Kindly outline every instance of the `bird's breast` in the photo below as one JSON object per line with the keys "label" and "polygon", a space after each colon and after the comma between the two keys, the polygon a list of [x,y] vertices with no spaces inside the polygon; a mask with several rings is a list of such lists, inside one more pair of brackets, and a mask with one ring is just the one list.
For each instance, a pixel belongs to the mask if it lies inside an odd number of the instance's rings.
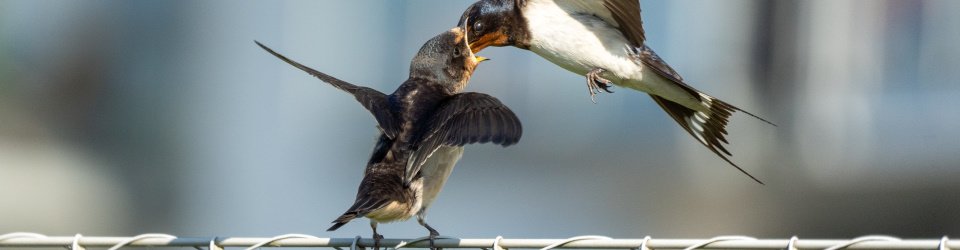
{"label": "bird's breast", "polygon": [[421,168],[421,175],[423,179],[423,189],[422,193],[423,201],[423,207],[429,207],[431,203],[435,200],[453,170],[455,165],[461,157],[463,153],[463,147],[456,147],[442,146],[425,161]]}
{"label": "bird's breast", "polygon": [[591,13],[592,9],[583,6],[571,4],[563,5],[553,1],[531,1],[530,5],[524,9],[524,14],[528,23],[528,28],[531,35],[530,50],[557,65],[572,72],[583,75],[596,68],[601,68],[607,71],[601,76],[618,84],[628,81],[642,81],[642,64],[633,61],[626,50],[628,43],[626,38],[617,27],[615,23],[611,23],[600,17],[605,13]]}

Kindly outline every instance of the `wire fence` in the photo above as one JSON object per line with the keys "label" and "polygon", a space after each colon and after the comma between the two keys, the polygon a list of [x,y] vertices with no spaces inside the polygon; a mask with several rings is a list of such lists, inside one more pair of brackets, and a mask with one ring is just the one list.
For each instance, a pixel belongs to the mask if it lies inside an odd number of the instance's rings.
{"label": "wire fence", "polygon": [[[461,239],[441,236],[435,243],[436,247],[447,248],[464,248],[502,250],[512,248],[535,249],[549,250],[555,248],[604,249],[632,249],[641,250],[664,249],[775,249],[797,250],[804,249],[824,249],[828,250],[847,249],[960,249],[960,240],[951,240],[946,236],[939,239],[903,239],[887,236],[865,236],[852,239],[802,239],[795,237],[788,239],[760,239],[744,236],[721,236],[708,239],[656,239],[648,236],[640,239],[617,239],[601,236],[580,236],[563,239],[507,239],[499,236],[492,239]],[[50,236],[34,233],[17,232],[0,235],[0,247],[65,247],[71,250],[83,250],[88,247],[105,248],[109,250],[117,250],[124,247],[190,247],[200,250],[222,250],[226,247],[243,247],[247,250],[252,250],[262,247],[324,247],[342,250],[346,248],[355,250],[373,246],[373,240],[369,238],[323,238],[302,234],[287,234],[269,238],[245,237],[181,237],[165,234],[144,234],[131,237],[87,237],[80,234],[72,236]],[[391,246],[395,249],[406,248],[429,248],[426,237],[414,239],[381,239],[381,246]]]}

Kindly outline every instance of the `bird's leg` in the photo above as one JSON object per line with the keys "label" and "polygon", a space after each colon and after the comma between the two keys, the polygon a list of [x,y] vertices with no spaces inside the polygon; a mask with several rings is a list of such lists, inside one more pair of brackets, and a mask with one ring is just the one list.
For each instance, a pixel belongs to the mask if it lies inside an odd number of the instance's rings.
{"label": "bird's leg", "polygon": [[370,224],[373,231],[373,235],[372,237],[374,241],[374,250],[379,250],[380,246],[380,240],[384,238],[383,235],[378,234],[377,231],[377,222],[371,220]]}
{"label": "bird's leg", "polygon": [[424,214],[422,210],[421,213],[418,213],[418,222],[423,226],[429,231],[429,240],[430,248],[433,250],[442,250],[442,248],[435,247],[435,241],[436,239],[439,235],[438,231],[433,228],[426,223],[424,219]]}
{"label": "bird's leg", "polygon": [[590,95],[592,102],[596,103],[595,97],[596,93],[600,93],[600,89],[608,93],[614,93],[610,89],[612,82],[600,76],[605,70],[601,68],[597,68],[592,70],[585,75],[587,83],[588,91]]}

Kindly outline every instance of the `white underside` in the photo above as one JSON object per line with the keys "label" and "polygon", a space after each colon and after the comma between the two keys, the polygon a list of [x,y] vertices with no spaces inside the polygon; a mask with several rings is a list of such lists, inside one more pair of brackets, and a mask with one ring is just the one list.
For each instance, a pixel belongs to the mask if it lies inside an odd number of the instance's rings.
{"label": "white underside", "polygon": [[603,5],[603,1],[575,1],[529,0],[523,12],[526,17],[531,35],[530,50],[557,65],[572,72],[583,75],[597,68],[605,70],[600,76],[619,86],[626,87],[659,96],[696,110],[708,112],[696,98],[674,83],[660,76],[653,70],[631,59],[626,49],[628,44],[627,40],[618,28],[609,11]]}
{"label": "white underside", "polygon": [[442,146],[429,157],[421,167],[421,173],[423,182],[422,195],[422,209],[426,210],[430,205],[435,200],[455,166],[461,157],[464,151],[463,147],[456,147]]}
{"label": "white underside", "polygon": [[406,220],[421,212],[425,212],[430,205],[435,200],[449,176],[452,172],[454,167],[461,157],[463,153],[463,147],[457,147],[441,146],[435,153],[425,161],[421,168],[421,174],[422,178],[416,179],[410,183],[410,187],[416,194],[418,198],[413,203],[407,204],[396,202],[389,203],[382,208],[371,212],[365,216],[378,223],[387,223]]}
{"label": "white underside", "polygon": [[[419,211],[423,204],[421,199],[414,199],[412,203],[402,203],[397,201],[393,201],[384,205],[384,206],[368,213],[364,216],[377,223],[387,223],[406,220],[410,218]],[[410,182],[410,187],[416,193],[421,193],[423,189],[424,183],[422,179],[421,179]]]}

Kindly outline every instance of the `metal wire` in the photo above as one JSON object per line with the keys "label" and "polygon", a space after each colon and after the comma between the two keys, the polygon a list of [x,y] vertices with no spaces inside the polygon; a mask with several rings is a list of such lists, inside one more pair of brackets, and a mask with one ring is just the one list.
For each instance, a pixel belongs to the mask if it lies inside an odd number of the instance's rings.
{"label": "metal wire", "polygon": [[84,250],[86,249],[79,244],[79,241],[83,236],[79,233],[74,236],[72,241],[69,247],[69,250]]}
{"label": "metal wire", "polygon": [[792,236],[789,240],[785,250],[798,250],[796,246],[796,242],[798,239],[798,237],[796,236]]}
{"label": "metal wire", "polygon": [[684,250],[692,250],[702,248],[708,245],[712,244],[716,242],[735,240],[756,240],[755,238],[746,236],[719,236],[707,240],[701,243],[691,246],[684,248]]}
{"label": "metal wire", "polygon": [[564,240],[560,242],[555,243],[542,248],[539,250],[548,250],[562,246],[567,244],[573,242],[584,240],[598,239],[603,240],[608,240],[612,239],[612,238],[604,236],[594,236],[590,235],[592,236],[578,236],[569,238]]}
{"label": "metal wire", "polygon": [[832,246],[824,250],[833,250],[846,249],[851,246],[862,242],[873,241],[900,241],[901,239],[893,237],[887,236],[879,236],[872,235],[866,236],[858,237],[846,242]]}
{"label": "metal wire", "polygon": [[[395,249],[399,249],[407,246],[408,245],[424,241],[429,240],[430,236],[424,236],[426,237],[422,237],[408,240],[404,240],[402,241],[393,248]],[[452,237],[447,236],[435,236],[435,241],[438,239],[457,239]]]}
{"label": "metal wire", "polygon": [[[648,246],[649,242],[652,238],[652,237],[648,235],[643,238],[641,243],[639,247],[638,246],[638,250],[651,250]],[[789,248],[788,250],[790,250]]]}
{"label": "metal wire", "polygon": [[[494,250],[505,250],[499,244],[499,243],[503,238],[503,237],[498,235],[498,236],[494,238],[494,240],[492,248]],[[483,249],[486,250],[486,248]]]}
{"label": "metal wire", "polygon": [[[850,239],[801,239],[794,236],[788,239],[755,239],[742,236],[722,236],[709,239],[660,239],[647,237],[639,239],[613,239],[600,236],[579,236],[565,239],[508,239],[501,237],[490,239],[469,239],[443,238],[435,241],[437,247],[446,248],[471,248],[475,249],[488,248],[500,249],[521,248],[525,249],[564,248],[599,249],[794,249],[798,250],[819,249],[960,249],[960,240],[952,240],[947,237],[924,239],[902,239],[886,236],[867,236]],[[211,250],[221,250],[225,247],[243,247],[249,249],[260,247],[318,247],[359,249],[365,247],[372,247],[374,241],[369,238],[323,238],[302,234],[287,234],[274,237],[179,237],[162,234],[145,234],[129,237],[91,237],[78,234],[73,236],[49,236],[33,233],[18,232],[0,235],[0,247],[63,247],[75,250],[87,248],[109,248],[113,249],[143,247],[207,247]],[[428,248],[427,242],[405,239],[382,239],[381,244],[387,246],[402,244],[407,248]]]}
{"label": "metal wire", "polygon": [[172,235],[166,234],[142,234],[133,237],[127,240],[125,240],[109,248],[108,250],[118,250],[123,247],[129,245],[130,243],[149,238],[159,238],[174,239],[178,237]]}
{"label": "metal wire", "polygon": [[[279,235],[263,241],[245,249],[248,250],[254,250],[258,248],[266,245],[271,244],[277,241],[285,239],[297,238],[316,239],[320,239],[314,236],[302,234],[285,234],[283,235]],[[355,243],[353,243],[352,249],[355,249]],[[360,238],[358,235],[356,239]]]}
{"label": "metal wire", "polygon": [[[224,250],[223,248],[219,246],[217,242],[219,237],[215,237],[211,239],[209,243],[208,250]],[[201,250],[203,249],[198,246],[193,246],[199,250]]]}

